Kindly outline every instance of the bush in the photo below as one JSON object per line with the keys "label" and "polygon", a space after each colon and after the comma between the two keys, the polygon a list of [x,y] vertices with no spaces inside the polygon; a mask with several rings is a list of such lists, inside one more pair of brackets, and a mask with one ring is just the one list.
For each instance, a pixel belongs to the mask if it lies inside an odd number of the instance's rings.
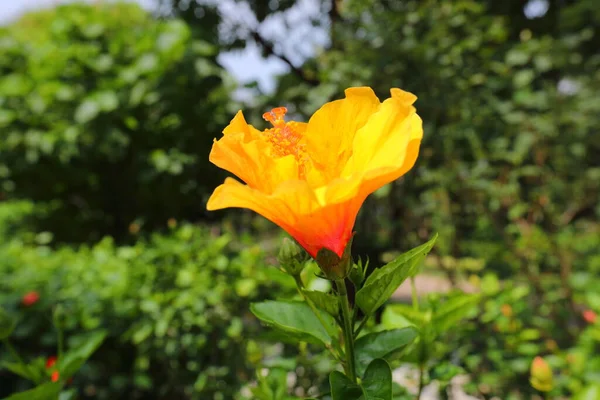
{"label": "bush", "polygon": [[[253,379],[253,368],[246,360],[246,341],[257,333],[258,326],[248,314],[249,302],[271,297],[274,293],[293,294],[293,282],[275,268],[265,265],[265,256],[256,245],[238,249],[239,245],[231,234],[219,235],[219,230],[183,225],[164,235],[154,235],[147,241],[142,240],[131,246],[117,246],[108,238],[95,245],[76,248],[63,247],[53,250],[44,245],[28,244],[26,239],[14,239],[0,246],[0,304],[19,319],[18,326],[12,338],[19,352],[26,358],[56,354],[56,334],[51,327],[50,314],[59,303],[64,311],[64,325],[67,336],[104,327],[110,335],[100,349],[75,377],[75,387],[83,388],[86,395],[101,399],[176,399],[180,398],[213,399],[232,398],[242,384]],[[0,397],[23,387],[14,375],[0,374]],[[31,291],[39,292],[40,299],[30,307],[21,304],[22,296]],[[0,360],[9,358],[6,348],[0,346]]]}
{"label": "bush", "polygon": [[93,5],[73,4],[26,15],[15,23],[0,30],[0,198],[23,198],[47,204],[50,212],[35,219],[40,229],[52,231],[58,241],[97,241],[107,233],[120,240],[127,235],[130,224],[135,221],[151,228],[164,225],[168,218],[196,219],[204,216],[203,202],[207,195],[223,178],[217,170],[209,168],[208,155],[213,140],[228,120],[231,110],[226,110],[228,92],[224,85],[225,72],[216,62],[217,48],[208,42],[192,39],[188,26],[178,19],[158,20],[134,4],[101,2]]}

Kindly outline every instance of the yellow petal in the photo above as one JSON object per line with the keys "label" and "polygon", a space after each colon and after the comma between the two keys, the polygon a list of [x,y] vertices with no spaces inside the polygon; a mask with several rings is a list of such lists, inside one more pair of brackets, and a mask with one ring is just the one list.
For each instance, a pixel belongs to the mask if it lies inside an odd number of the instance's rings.
{"label": "yellow petal", "polygon": [[278,200],[270,199],[268,195],[241,183],[232,178],[226,178],[225,182],[221,185],[217,187],[209,199],[207,205],[209,211],[232,207],[235,208],[245,208],[250,209],[262,215],[266,218],[273,221],[279,219],[279,216],[285,216],[289,212],[286,206],[282,204]]}
{"label": "yellow petal", "polygon": [[240,111],[224,131],[224,136],[219,140],[214,142],[209,158],[210,161],[219,167],[232,173],[242,180],[252,188],[259,189],[267,193],[272,193],[280,182],[298,178],[298,164],[293,156],[274,158],[265,150],[269,145],[262,140],[261,133],[246,123]]}
{"label": "yellow petal", "polygon": [[325,104],[310,118],[306,131],[306,148],[315,168],[319,169],[323,175],[325,180],[329,180],[333,177],[339,176],[339,172],[352,152],[352,142],[355,134],[368,120],[371,115],[376,111],[380,104],[372,89],[367,87],[349,88],[345,92],[346,98]]}
{"label": "yellow petal", "polygon": [[350,176],[382,168],[399,168],[403,166],[409,142],[413,140],[419,140],[422,136],[422,121],[411,104],[415,97],[409,93],[396,89],[392,93],[392,97],[384,101],[379,109],[357,133],[354,138],[352,155],[345,166],[342,176]]}
{"label": "yellow petal", "polygon": [[223,131],[223,135],[239,134],[243,134],[244,142],[250,141],[260,137],[260,132],[251,125],[247,124],[247,123],[243,115],[242,111],[238,111],[235,116],[227,127]]}
{"label": "yellow petal", "polygon": [[402,164],[397,167],[386,167],[367,171],[364,176],[361,186],[359,190],[365,197],[372,193],[383,186],[398,179],[408,172],[414,165],[418,157],[420,146],[420,139],[415,139],[410,141],[407,147],[405,156]]}

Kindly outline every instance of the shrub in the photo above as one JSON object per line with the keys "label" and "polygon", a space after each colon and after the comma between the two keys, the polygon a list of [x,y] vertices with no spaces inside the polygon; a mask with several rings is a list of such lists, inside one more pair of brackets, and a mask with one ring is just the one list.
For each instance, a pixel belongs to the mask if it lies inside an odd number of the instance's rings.
{"label": "shrub", "polygon": [[98,239],[108,233],[121,240],[127,234],[129,225],[137,220],[151,227],[162,226],[170,218],[194,219],[203,216],[202,202],[208,191],[223,179],[216,170],[209,170],[208,155],[212,141],[228,120],[228,92],[224,85],[224,71],[216,62],[217,48],[208,42],[192,39],[188,26],[178,19],[157,20],[135,4],[99,2],[93,5],[74,4],[29,14],[13,24],[0,29],[0,198],[25,198],[51,206],[50,212],[36,219],[41,230],[53,231],[57,240],[78,242]]}
{"label": "shrub", "polygon": [[[101,399],[167,399],[188,398],[207,399],[232,398],[242,384],[253,378],[253,368],[246,360],[246,341],[256,333],[258,326],[248,314],[249,303],[277,293],[293,293],[293,281],[284,279],[276,268],[265,265],[265,256],[256,245],[238,249],[238,243],[231,234],[219,235],[219,230],[183,225],[164,235],[155,235],[132,246],[117,246],[108,238],[92,246],[50,248],[45,245],[28,244],[25,239],[14,239],[0,246],[0,304],[17,317],[19,323],[12,337],[20,353],[27,358],[55,354],[55,336],[50,321],[51,309],[59,304],[64,310],[64,326],[67,335],[102,328],[108,330],[109,335],[104,344],[75,378],[75,385],[89,395]],[[0,397],[15,390],[23,388],[13,375],[0,375]],[[32,291],[39,293],[39,301],[27,307],[21,304],[22,296]],[[0,347],[0,360],[9,357],[4,347]]]}

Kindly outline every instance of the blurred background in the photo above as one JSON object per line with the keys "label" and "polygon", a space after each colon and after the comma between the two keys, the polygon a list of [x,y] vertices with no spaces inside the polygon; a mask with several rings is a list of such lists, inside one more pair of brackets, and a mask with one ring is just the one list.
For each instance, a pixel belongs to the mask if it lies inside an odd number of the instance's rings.
{"label": "blurred background", "polygon": [[[247,313],[250,301],[294,294],[294,285],[273,266],[281,232],[265,220],[241,209],[207,213],[205,200],[226,175],[207,161],[212,142],[240,108],[253,125],[263,128],[262,112],[285,105],[298,120],[305,120],[325,102],[342,97],[345,87],[370,85],[383,100],[395,86],[417,94],[417,109],[424,122],[424,138],[418,163],[406,177],[377,191],[368,199],[357,221],[354,252],[377,266],[439,232],[440,236],[419,287],[423,294],[463,287],[483,294],[466,322],[453,327],[436,349],[433,365],[453,365],[454,374],[468,377],[462,388],[477,399],[529,399],[539,395],[529,382],[529,367],[534,356],[546,356],[556,373],[550,398],[575,398],[600,379],[600,330],[596,315],[600,310],[600,9],[596,0],[164,0],[67,2],[44,0],[13,0],[0,3],[0,304],[19,321],[12,340],[23,357],[47,357],[55,353],[56,335],[49,321],[49,312],[59,304],[65,309],[64,328],[68,336],[101,327],[109,331],[109,338],[73,380],[83,399],[244,399],[244,388],[259,368],[275,366],[294,373],[293,389],[299,396],[327,386],[323,375],[331,366],[319,353],[304,347],[300,358],[294,345],[266,344],[261,326]],[[0,368],[0,397],[27,387],[26,381]],[[9,360],[8,350],[0,346],[0,360]]]}

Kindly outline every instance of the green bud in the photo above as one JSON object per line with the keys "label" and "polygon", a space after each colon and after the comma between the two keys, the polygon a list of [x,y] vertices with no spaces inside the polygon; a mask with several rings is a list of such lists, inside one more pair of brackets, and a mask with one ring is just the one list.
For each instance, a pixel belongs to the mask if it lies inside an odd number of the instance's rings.
{"label": "green bud", "polygon": [[304,268],[308,257],[307,253],[293,241],[288,238],[284,238],[278,256],[278,260],[283,269],[289,274],[293,276],[299,275]]}
{"label": "green bud", "polygon": [[361,288],[361,283],[364,281],[369,262],[368,258],[364,265],[363,264],[362,259],[359,258],[358,262],[352,267],[349,276],[350,279],[357,288]]}
{"label": "green bud", "polygon": [[66,325],[67,319],[67,313],[64,307],[60,304],[59,304],[54,308],[52,316],[53,322],[53,323],[56,329],[60,330],[64,330]]}

